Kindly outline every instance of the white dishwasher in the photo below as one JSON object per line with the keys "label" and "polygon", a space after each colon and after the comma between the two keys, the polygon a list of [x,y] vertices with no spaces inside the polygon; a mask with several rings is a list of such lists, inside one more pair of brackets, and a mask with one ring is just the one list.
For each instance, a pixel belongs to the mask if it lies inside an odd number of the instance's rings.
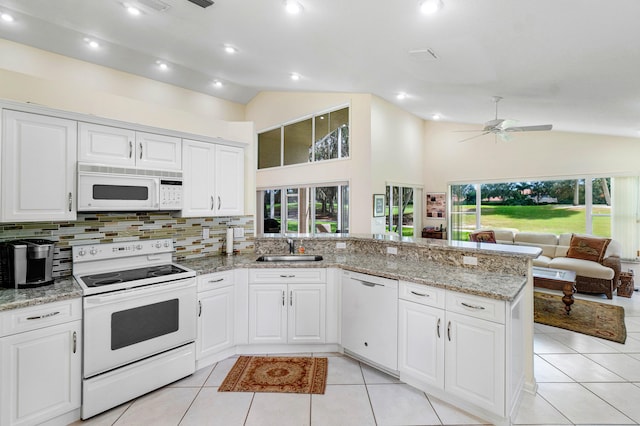
{"label": "white dishwasher", "polygon": [[393,372],[397,372],[397,339],[398,307],[398,281],[345,270],[342,274],[342,346],[346,353],[382,367]]}

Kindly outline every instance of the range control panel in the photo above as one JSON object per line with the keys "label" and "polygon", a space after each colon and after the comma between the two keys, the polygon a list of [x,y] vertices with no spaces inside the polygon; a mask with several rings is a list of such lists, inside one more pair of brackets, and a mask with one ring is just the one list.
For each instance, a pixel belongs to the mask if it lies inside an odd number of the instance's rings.
{"label": "range control panel", "polygon": [[114,259],[142,255],[150,255],[164,253],[171,253],[174,251],[172,239],[159,239],[155,240],[143,240],[113,243],[95,244],[72,246],[73,263],[108,259]]}

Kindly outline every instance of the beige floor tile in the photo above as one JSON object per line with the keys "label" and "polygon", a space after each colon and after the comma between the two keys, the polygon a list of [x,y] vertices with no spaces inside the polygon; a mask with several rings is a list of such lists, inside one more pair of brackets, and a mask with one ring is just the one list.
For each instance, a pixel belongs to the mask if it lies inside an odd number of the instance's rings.
{"label": "beige floor tile", "polygon": [[587,389],[580,384],[576,383],[543,383],[539,385],[538,393],[572,422],[576,424],[597,424],[601,425],[624,424],[634,424],[635,422]]}
{"label": "beige floor tile", "polygon": [[377,384],[375,385],[368,385],[367,389],[377,425],[441,425],[440,421],[429,401],[423,392],[404,384]]}
{"label": "beige floor tile", "polygon": [[274,425],[283,426],[302,426],[310,424],[311,402],[311,395],[306,394],[255,393],[245,425],[246,426],[270,426]]}
{"label": "beige floor tile", "polygon": [[215,366],[215,364],[210,366],[205,367],[198,370],[191,375],[169,385],[169,387],[202,387],[211,373]]}
{"label": "beige floor tile", "polygon": [[217,363],[203,386],[212,387],[216,387],[220,386],[233,366],[237,360],[237,358],[228,358]]}
{"label": "beige floor tile", "polygon": [[130,406],[133,402],[128,402],[102,413],[92,417],[84,421],[79,420],[71,424],[70,426],[84,425],[95,426],[110,426],[114,424],[118,419]]}
{"label": "beige floor tile", "polygon": [[559,410],[555,408],[548,402],[538,394],[534,395],[530,393],[523,392],[520,406],[514,420],[514,425],[519,425],[536,424],[540,425],[563,424],[572,424]]}
{"label": "beige floor tile", "polygon": [[352,426],[356,425],[361,426],[376,425],[365,385],[327,385],[326,391],[324,395],[312,395],[311,400],[311,424],[314,426]]}
{"label": "beige floor tile", "polygon": [[554,338],[548,334],[534,334],[534,352],[539,354],[548,353],[575,353],[575,351]]}
{"label": "beige floor tile", "polygon": [[540,354],[540,357],[552,365],[577,382],[616,382],[625,381],[621,377],[581,354]]}
{"label": "beige floor tile", "polygon": [[200,392],[189,410],[180,424],[182,426],[242,426],[246,419],[251,403],[254,394],[241,392],[218,392],[216,387],[204,387]]}
{"label": "beige floor tile", "polygon": [[401,383],[400,380],[388,374],[378,370],[365,364],[361,363],[362,372],[363,374],[364,380],[367,385],[372,384],[380,384],[397,383]]}
{"label": "beige floor tile", "polygon": [[630,383],[585,383],[584,386],[632,419],[637,423],[640,423],[640,387]]}
{"label": "beige floor tile", "polygon": [[549,382],[573,382],[574,380],[555,367],[544,359],[537,355],[534,355],[534,370],[535,378],[538,383]]}
{"label": "beige floor tile", "polygon": [[618,375],[628,381],[640,381],[640,360],[637,359],[627,354],[618,353],[616,354],[594,354],[586,353],[585,356]]}
{"label": "beige floor tile", "polygon": [[328,365],[327,384],[364,384],[364,380],[359,362],[347,357],[328,357]]}
{"label": "beige floor tile", "polygon": [[136,399],[118,420],[115,425],[119,426],[132,425],[174,426],[178,424],[189,408],[198,393],[199,389],[193,388],[174,388],[166,387]]}
{"label": "beige floor tile", "polygon": [[619,351],[606,344],[604,339],[574,332],[566,330],[562,330],[558,333],[550,334],[550,336],[577,352],[582,353],[615,353]]}
{"label": "beige floor tile", "polygon": [[476,416],[474,416],[458,408],[453,405],[438,399],[432,396],[428,396],[429,401],[440,419],[443,425],[486,425],[491,424]]}

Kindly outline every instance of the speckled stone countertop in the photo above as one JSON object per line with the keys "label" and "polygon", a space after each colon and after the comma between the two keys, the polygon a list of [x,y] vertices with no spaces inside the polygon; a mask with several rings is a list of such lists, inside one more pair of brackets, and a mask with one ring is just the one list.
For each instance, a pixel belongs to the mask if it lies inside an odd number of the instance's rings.
{"label": "speckled stone countertop", "polygon": [[333,267],[351,271],[365,273],[393,279],[397,279],[494,299],[510,301],[514,299],[526,284],[527,277],[514,275],[464,269],[443,265],[433,262],[423,262],[419,263],[402,260],[395,260],[387,256],[377,256],[353,254],[341,255],[323,254],[323,261],[307,262],[256,262],[258,255],[244,254],[243,255],[211,257],[181,261],[180,264],[194,270],[199,274],[206,274],[238,268],[326,268]]}
{"label": "speckled stone countertop", "polygon": [[0,289],[0,312],[8,310],[21,308],[70,299],[82,297],[82,290],[72,277],[67,277],[54,280],[54,284],[45,286],[26,289],[8,289],[4,288]]}

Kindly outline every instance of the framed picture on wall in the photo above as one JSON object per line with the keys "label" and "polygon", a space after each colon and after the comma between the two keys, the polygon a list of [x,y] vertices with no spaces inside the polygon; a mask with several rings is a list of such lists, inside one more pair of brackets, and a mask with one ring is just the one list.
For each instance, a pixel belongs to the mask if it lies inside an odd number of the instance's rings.
{"label": "framed picture on wall", "polygon": [[426,193],[426,214],[427,218],[439,218],[443,219],[446,218],[446,193]]}
{"label": "framed picture on wall", "polygon": [[385,195],[383,194],[374,194],[373,197],[373,205],[374,217],[381,217],[385,215]]}

